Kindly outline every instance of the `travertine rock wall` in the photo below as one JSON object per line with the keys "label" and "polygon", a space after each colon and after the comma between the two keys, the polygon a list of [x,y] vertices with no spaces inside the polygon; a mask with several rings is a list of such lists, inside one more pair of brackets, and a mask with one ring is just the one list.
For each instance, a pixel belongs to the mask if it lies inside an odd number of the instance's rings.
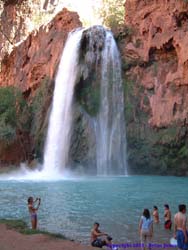
{"label": "travertine rock wall", "polygon": [[126,0],[125,6],[126,10],[125,22],[125,26],[117,36],[117,38],[122,57],[125,82],[125,97],[126,101],[125,106],[127,122],[127,130],[128,148],[129,164],[132,172],[141,173],[147,173],[172,174],[183,175],[188,174],[188,168],[187,164],[188,158],[188,60],[188,3],[183,0]]}
{"label": "travertine rock wall", "polygon": [[52,79],[56,70],[67,36],[70,31],[82,25],[77,14],[73,12],[69,12],[67,9],[63,9],[60,13],[58,13],[52,21],[48,24],[44,26],[41,26],[39,30],[33,32],[28,36],[26,40],[16,47],[9,56],[4,58],[2,62],[2,68],[0,74],[0,86],[8,86],[15,85],[20,88],[23,92],[28,91],[35,90],[39,86],[41,81],[46,77]]}

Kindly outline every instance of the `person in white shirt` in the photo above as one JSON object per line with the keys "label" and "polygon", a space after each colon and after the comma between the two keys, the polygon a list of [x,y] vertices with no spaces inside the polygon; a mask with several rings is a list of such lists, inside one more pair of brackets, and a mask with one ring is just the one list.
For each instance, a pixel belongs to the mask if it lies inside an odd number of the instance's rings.
{"label": "person in white shirt", "polygon": [[153,220],[151,218],[150,213],[148,209],[144,209],[143,214],[141,217],[139,225],[139,232],[141,239],[141,244],[144,245],[144,250],[147,245],[148,247],[148,242],[149,244],[153,235]]}

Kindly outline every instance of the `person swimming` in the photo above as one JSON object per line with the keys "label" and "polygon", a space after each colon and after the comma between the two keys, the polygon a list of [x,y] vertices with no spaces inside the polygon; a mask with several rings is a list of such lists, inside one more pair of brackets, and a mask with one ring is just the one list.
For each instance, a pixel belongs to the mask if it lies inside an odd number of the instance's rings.
{"label": "person swimming", "polygon": [[186,205],[182,204],[180,204],[179,207],[179,212],[175,214],[174,219],[174,238],[178,239],[177,240],[177,243],[178,249],[182,249],[184,250],[188,249],[188,232],[186,226],[187,221],[186,214]]}
{"label": "person swimming", "polygon": [[164,224],[164,228],[167,229],[171,230],[172,223],[171,218],[171,212],[168,204],[165,204],[164,207],[164,211],[165,209],[164,214],[164,220],[165,220]]}
{"label": "person swimming", "polygon": [[[40,206],[41,200],[40,198],[36,198],[35,202],[33,198],[34,197],[29,197],[28,200],[28,209],[31,216],[31,221],[32,229],[35,229],[33,230],[37,229],[37,212]],[[36,208],[34,206],[34,202],[35,204],[38,200],[38,204]]]}
{"label": "person swimming", "polygon": [[159,216],[158,207],[157,206],[153,206],[153,215],[154,221],[155,223],[159,223]]}
{"label": "person swimming", "polygon": [[139,231],[141,239],[141,245],[142,243],[144,250],[145,248],[150,242],[153,235],[153,220],[151,218],[150,213],[148,209],[144,209],[143,214],[141,217],[139,225]]}
{"label": "person swimming", "polygon": [[[99,228],[100,224],[97,222],[95,222],[93,226],[93,229],[91,231],[91,245],[94,247],[102,248],[102,247],[107,245],[111,245],[111,242],[112,238],[106,233],[100,231]],[[100,236],[107,236],[105,237],[107,238],[102,240],[100,237],[99,239]]]}

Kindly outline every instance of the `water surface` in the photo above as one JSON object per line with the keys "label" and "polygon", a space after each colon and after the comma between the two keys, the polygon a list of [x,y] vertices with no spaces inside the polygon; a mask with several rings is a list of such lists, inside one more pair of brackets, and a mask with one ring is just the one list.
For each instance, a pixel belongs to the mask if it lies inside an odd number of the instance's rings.
{"label": "water surface", "polygon": [[169,240],[173,233],[163,230],[163,206],[166,202],[170,205],[173,215],[177,210],[178,203],[187,203],[187,190],[188,178],[178,177],[139,176],[131,176],[127,177],[114,177],[102,178],[91,177],[49,182],[51,181],[0,181],[0,218],[16,218],[26,220],[29,224],[29,217],[27,209],[27,197],[32,195],[35,197],[42,197],[41,207],[38,214],[39,220],[39,228],[54,232],[59,232],[73,239],[78,240],[84,243],[89,243],[89,236],[92,225],[94,221],[98,221],[101,225],[101,230],[106,231],[113,236],[114,240],[119,243],[132,242],[139,242],[138,231],[138,224],[143,208],[153,209],[153,205],[157,205],[159,209],[161,224],[154,227],[155,237],[154,241],[169,243]]}

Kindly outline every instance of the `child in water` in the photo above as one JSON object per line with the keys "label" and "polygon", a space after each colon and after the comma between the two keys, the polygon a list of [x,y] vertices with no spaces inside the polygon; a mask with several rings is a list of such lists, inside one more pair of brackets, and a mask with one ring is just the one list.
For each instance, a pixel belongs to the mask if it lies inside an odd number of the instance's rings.
{"label": "child in water", "polygon": [[[31,216],[31,221],[32,229],[37,229],[37,213],[36,213],[40,206],[41,199],[40,198],[36,198],[35,202],[33,198],[34,197],[29,197],[28,200],[28,209]],[[34,206],[34,202],[35,204],[38,200],[38,204],[36,208]]]}

